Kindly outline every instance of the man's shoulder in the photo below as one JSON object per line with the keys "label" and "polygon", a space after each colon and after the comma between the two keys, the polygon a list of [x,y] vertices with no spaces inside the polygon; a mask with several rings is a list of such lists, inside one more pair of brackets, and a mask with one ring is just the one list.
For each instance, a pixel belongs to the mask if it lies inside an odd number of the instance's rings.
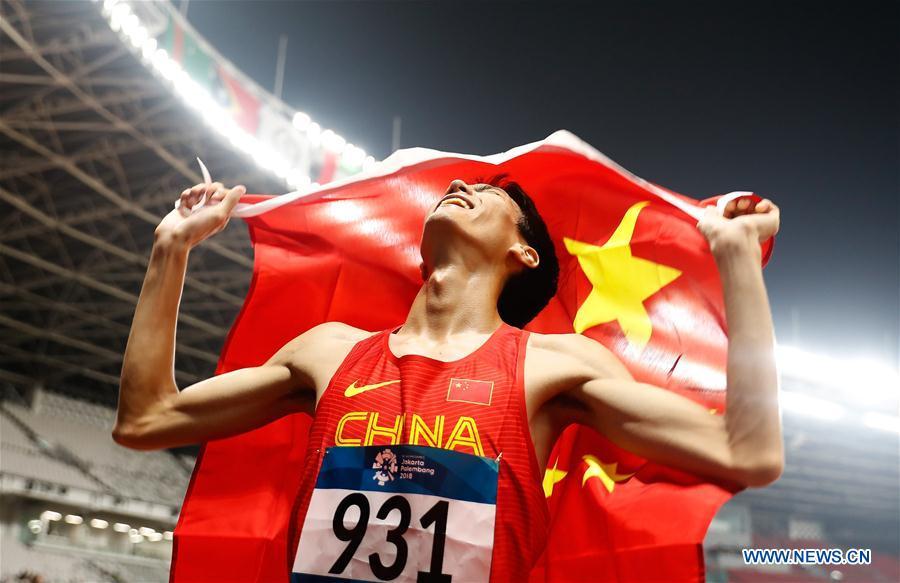
{"label": "man's shoulder", "polygon": [[581,334],[570,333],[554,334],[543,334],[531,332],[528,342],[528,351],[526,355],[526,360],[533,360],[537,364],[544,364],[556,367],[560,366],[580,369],[585,367],[597,373],[602,372],[602,376],[609,374],[620,375],[624,365],[618,356],[599,342]]}
{"label": "man's shoulder", "polygon": [[342,342],[349,342],[356,343],[377,333],[352,326],[343,322],[335,321],[329,321],[315,326],[302,334],[297,338],[301,337],[319,341]]}
{"label": "man's shoulder", "polygon": [[331,377],[355,345],[376,333],[339,322],[326,322],[313,327],[297,336],[283,347],[276,356],[275,360],[310,379],[314,386],[324,389]]}
{"label": "man's shoulder", "polygon": [[529,349],[543,350],[561,355],[568,355],[578,358],[594,358],[600,355],[607,355],[615,357],[604,345],[581,334],[571,333],[546,334],[531,332],[528,342]]}
{"label": "man's shoulder", "polygon": [[330,360],[336,356],[344,357],[355,344],[375,333],[354,327],[341,322],[332,321],[317,325],[298,335],[283,346],[278,355],[280,360],[296,365],[304,363],[313,364],[322,360]]}

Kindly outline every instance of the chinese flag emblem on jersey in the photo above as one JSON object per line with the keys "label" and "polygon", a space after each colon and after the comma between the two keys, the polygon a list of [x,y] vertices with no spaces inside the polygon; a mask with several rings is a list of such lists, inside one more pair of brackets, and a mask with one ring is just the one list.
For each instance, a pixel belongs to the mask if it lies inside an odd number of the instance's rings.
{"label": "chinese flag emblem on jersey", "polygon": [[[320,187],[314,191],[280,196],[246,195],[236,211],[248,224],[256,255],[251,290],[226,342],[217,372],[261,364],[291,338],[324,321],[340,321],[368,330],[388,329],[402,322],[421,283],[419,245],[424,218],[452,180],[506,173],[533,197],[553,236],[561,270],[558,294],[527,328],[542,333],[581,333],[614,351],[638,380],[661,386],[707,405],[712,415],[723,412],[727,339],[720,280],[707,244],[695,226],[704,204],[716,204],[716,198],[701,202],[672,192],[635,177],[568,132],[558,131],[546,139],[493,156],[480,157],[417,149],[401,150],[363,175]],[[566,430],[550,455],[542,486],[552,515],[548,547],[532,574],[532,581],[703,581],[702,541],[711,518],[735,490],[638,458],[588,428],[575,425]],[[238,437],[206,443],[196,467],[176,531],[172,581],[286,582],[294,549],[288,549],[288,527],[299,482],[309,418],[297,414]],[[492,386],[476,379],[455,379],[447,389],[447,399],[490,404]],[[771,241],[763,248],[766,261],[771,250]]]}
{"label": "chinese flag emblem on jersey", "polygon": [[451,378],[447,395],[447,401],[458,401],[486,405],[490,405],[493,388],[493,382],[475,380]]}

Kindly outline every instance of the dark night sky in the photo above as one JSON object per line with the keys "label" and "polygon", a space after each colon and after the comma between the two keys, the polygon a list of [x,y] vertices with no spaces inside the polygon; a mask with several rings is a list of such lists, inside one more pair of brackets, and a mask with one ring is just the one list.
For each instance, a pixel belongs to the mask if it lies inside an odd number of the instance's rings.
{"label": "dark night sky", "polygon": [[424,146],[467,153],[490,154],[542,138],[559,128],[567,128],[639,176],[697,198],[735,190],[751,190],[774,199],[783,211],[782,233],[766,273],[779,341],[834,355],[871,355],[897,364],[900,315],[900,208],[898,190],[898,59],[900,52],[900,2],[744,2],[449,3],[445,2],[233,2],[192,0],[189,21],[230,60],[265,87],[272,88],[278,35],[289,34],[284,100],[380,158],[390,154],[392,117],[403,116],[402,146]]}

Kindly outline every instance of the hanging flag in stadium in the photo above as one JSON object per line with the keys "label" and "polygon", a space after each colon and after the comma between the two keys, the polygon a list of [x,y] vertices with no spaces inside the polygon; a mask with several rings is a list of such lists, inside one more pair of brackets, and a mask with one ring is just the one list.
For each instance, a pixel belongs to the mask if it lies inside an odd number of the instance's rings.
{"label": "hanging flag in stadium", "polygon": [[[718,274],[706,242],[695,226],[703,208],[749,192],[700,202],[638,179],[568,132],[558,131],[546,139],[493,156],[468,156],[417,148],[400,151],[360,175],[306,192],[280,196],[246,195],[235,211],[247,221],[256,256],[250,291],[223,350],[217,373],[261,364],[282,345],[309,328],[326,321],[339,321],[373,331],[401,324],[421,283],[419,243],[425,216],[455,177],[468,181],[505,172],[533,197],[553,237],[561,267],[559,292],[527,329],[543,333],[582,333],[617,353],[637,380],[661,386],[707,405],[712,415],[723,412],[727,342],[722,294]],[[552,518],[547,550],[532,574],[532,581],[583,579],[610,581],[703,581],[702,541],[711,518],[735,490],[637,458],[585,427],[572,426],[565,432],[550,455],[543,483]],[[206,444],[198,461],[176,530],[172,581],[285,581],[295,549],[289,549],[288,533],[303,463],[308,416],[294,415],[240,436]],[[468,399],[489,399],[486,388],[471,382],[453,389]],[[763,258],[767,261],[772,246],[766,243]]]}

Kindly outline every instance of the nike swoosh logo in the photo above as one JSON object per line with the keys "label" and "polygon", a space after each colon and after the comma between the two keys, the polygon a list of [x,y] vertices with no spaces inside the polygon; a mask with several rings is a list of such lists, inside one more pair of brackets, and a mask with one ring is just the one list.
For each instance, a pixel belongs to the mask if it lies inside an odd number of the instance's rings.
{"label": "nike swoosh logo", "polygon": [[344,393],[345,397],[353,397],[362,393],[385,386],[400,382],[400,380],[392,380],[379,383],[366,385],[357,387],[355,381],[348,386]]}

